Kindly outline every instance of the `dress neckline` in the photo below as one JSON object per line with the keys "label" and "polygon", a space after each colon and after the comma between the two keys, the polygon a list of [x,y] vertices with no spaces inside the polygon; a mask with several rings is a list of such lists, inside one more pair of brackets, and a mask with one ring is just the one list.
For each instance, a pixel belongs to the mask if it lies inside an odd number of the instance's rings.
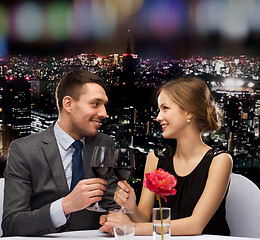
{"label": "dress neckline", "polygon": [[176,177],[177,175],[177,178],[182,178],[182,179],[186,178],[195,172],[198,167],[204,162],[206,158],[213,150],[213,148],[212,148],[207,151],[199,162],[190,173],[186,174],[188,175],[180,176],[180,175],[176,173],[174,166],[174,162],[173,160],[174,156],[173,155],[172,161],[172,165],[173,171]]}

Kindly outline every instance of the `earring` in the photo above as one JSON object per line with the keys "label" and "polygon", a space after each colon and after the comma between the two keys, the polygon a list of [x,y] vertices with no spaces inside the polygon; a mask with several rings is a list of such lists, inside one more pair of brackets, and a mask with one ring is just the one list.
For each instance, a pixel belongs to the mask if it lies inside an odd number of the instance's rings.
{"label": "earring", "polygon": [[187,120],[187,123],[190,123],[191,121],[191,119],[189,117]]}

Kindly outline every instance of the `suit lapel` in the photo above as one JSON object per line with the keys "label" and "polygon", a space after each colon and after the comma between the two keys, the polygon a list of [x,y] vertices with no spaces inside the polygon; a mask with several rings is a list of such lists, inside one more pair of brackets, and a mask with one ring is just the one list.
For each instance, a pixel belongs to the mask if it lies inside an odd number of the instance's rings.
{"label": "suit lapel", "polygon": [[65,174],[64,169],[60,155],[57,143],[54,135],[53,124],[46,130],[43,140],[43,150],[45,154],[48,164],[58,191],[61,196],[66,196],[69,192],[69,190]]}

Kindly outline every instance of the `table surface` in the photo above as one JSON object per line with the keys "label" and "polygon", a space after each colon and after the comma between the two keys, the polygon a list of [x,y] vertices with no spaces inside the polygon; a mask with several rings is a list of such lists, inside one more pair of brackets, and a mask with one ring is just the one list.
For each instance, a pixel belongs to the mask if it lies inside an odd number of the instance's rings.
{"label": "table surface", "polygon": [[[105,233],[103,233],[97,230],[89,230],[87,231],[75,231],[59,233],[44,235],[46,236],[36,237],[15,237],[1,238],[1,240],[49,240],[53,240],[56,238],[60,238],[66,240],[84,239],[99,240],[112,240],[116,238],[112,237]],[[199,240],[197,239],[206,240],[221,240],[219,239],[226,240],[256,240],[256,238],[251,238],[233,237],[210,235],[201,235],[199,236],[177,236],[171,237],[172,240],[176,239],[176,240],[180,239],[181,240],[194,240],[192,239]],[[135,240],[152,240],[152,236],[135,236]]]}

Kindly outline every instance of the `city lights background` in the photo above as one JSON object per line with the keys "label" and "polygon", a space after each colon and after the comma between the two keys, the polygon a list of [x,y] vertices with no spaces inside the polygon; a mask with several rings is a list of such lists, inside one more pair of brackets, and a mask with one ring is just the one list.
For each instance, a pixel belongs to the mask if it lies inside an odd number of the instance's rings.
{"label": "city lights background", "polygon": [[144,57],[188,57],[192,55],[198,56],[229,55],[235,55],[246,54],[250,56],[259,56],[260,28],[260,0],[160,0],[84,0],[64,1],[60,0],[54,1],[4,1],[0,3],[0,51],[2,58],[8,54],[21,53],[33,55],[38,54],[60,54],[64,55],[82,53],[80,52],[95,53],[106,55],[112,53],[124,53],[127,39],[131,36],[133,44],[133,51]]}
{"label": "city lights background", "polygon": [[[43,83],[50,88],[53,94],[58,79],[63,73],[76,65],[82,67],[87,67],[95,72],[102,73],[105,80],[111,84],[114,89],[121,84],[128,82],[136,83],[134,91],[122,90],[125,86],[121,86],[115,92],[120,94],[112,96],[110,109],[117,110],[116,104],[126,105],[124,109],[110,115],[111,117],[124,119],[131,111],[143,116],[135,124],[131,124],[131,119],[123,120],[120,125],[131,126],[130,132],[134,129],[141,135],[139,143],[147,142],[155,144],[159,137],[159,131],[153,134],[153,121],[157,110],[150,108],[151,90],[170,78],[175,77],[181,72],[185,75],[194,74],[204,74],[205,79],[213,91],[217,91],[224,95],[219,99],[222,105],[230,106],[232,101],[236,108],[235,112],[237,119],[226,119],[231,124],[231,128],[245,130],[245,135],[227,134],[230,129],[226,125],[221,135],[216,135],[214,140],[217,145],[221,141],[228,145],[232,137],[237,144],[239,163],[245,170],[241,173],[249,177],[260,186],[260,180],[259,175],[260,169],[259,136],[259,116],[252,116],[254,110],[259,113],[260,105],[259,93],[260,85],[259,77],[260,69],[260,0],[66,0],[39,0],[35,1],[21,0],[0,0],[0,69],[5,77],[11,81],[19,79],[25,79],[33,85]],[[124,72],[121,60],[127,56],[129,50],[135,61],[139,60],[139,70],[134,72],[128,71]],[[139,104],[139,109],[129,105],[128,98]],[[40,95],[39,99],[45,99],[47,86]],[[113,133],[119,131],[111,125],[107,128]],[[143,149],[137,145],[136,150],[142,153]],[[127,81],[121,81],[122,76],[127,76]],[[53,103],[53,99],[48,99],[48,104]],[[139,175],[143,175],[143,169],[139,170]],[[150,132],[146,135],[146,129],[150,128]],[[5,145],[5,157],[8,149]],[[129,41],[131,49],[127,49]],[[0,138],[0,143],[5,143]],[[8,72],[6,77],[4,71]]]}

